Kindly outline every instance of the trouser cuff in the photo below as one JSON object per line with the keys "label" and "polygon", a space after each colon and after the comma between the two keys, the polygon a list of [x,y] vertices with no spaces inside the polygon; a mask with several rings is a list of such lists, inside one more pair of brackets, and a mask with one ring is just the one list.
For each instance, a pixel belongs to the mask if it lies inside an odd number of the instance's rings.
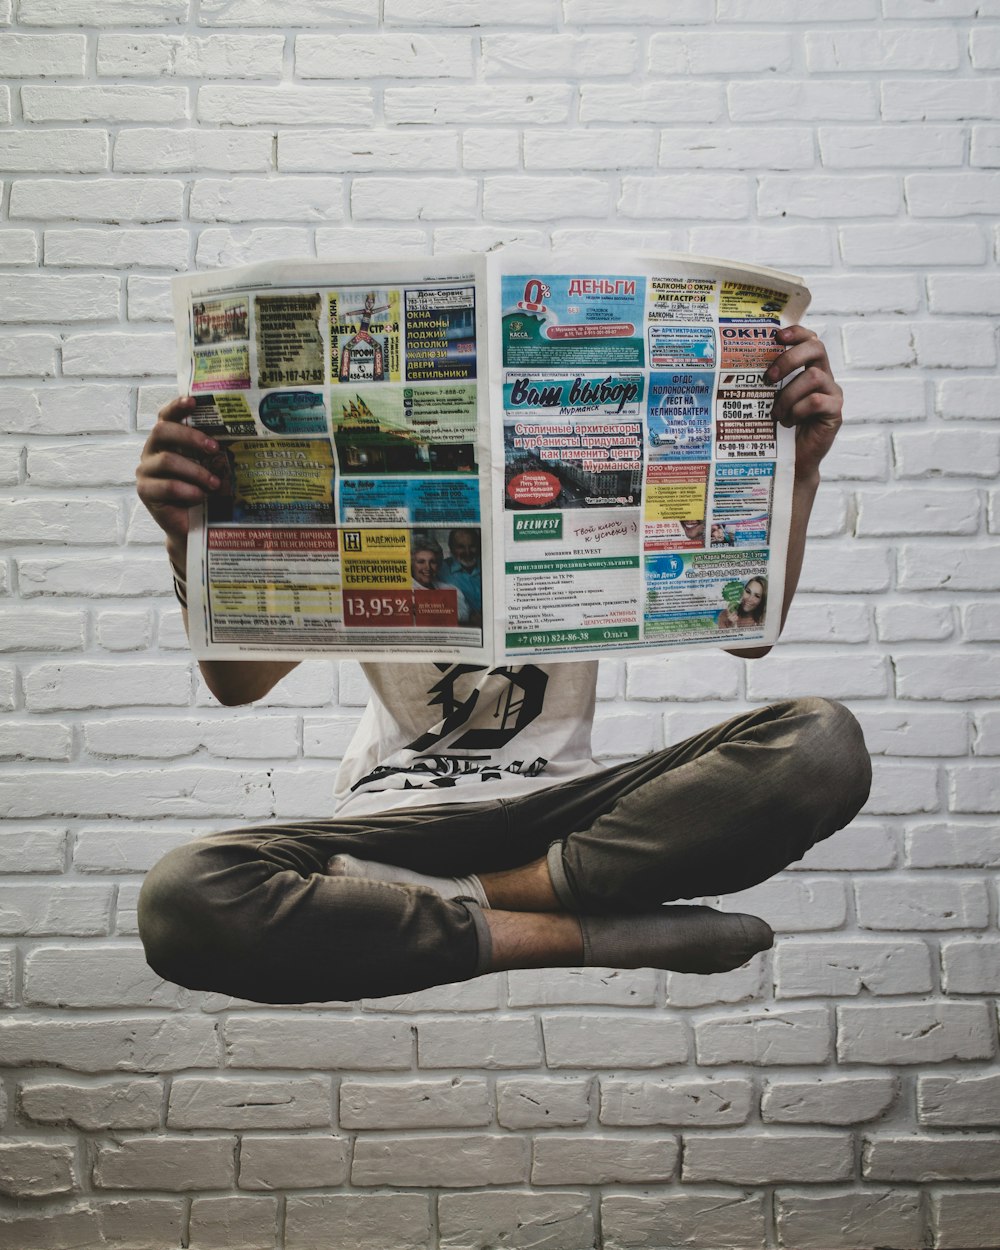
{"label": "trouser cuff", "polygon": [[566,874],[563,858],[563,850],[564,844],[562,840],[556,840],[550,844],[546,856],[546,860],[553,891],[561,904],[566,911],[576,914],[581,910],[579,902],[575,896]]}
{"label": "trouser cuff", "polygon": [[470,897],[461,897],[454,900],[464,906],[473,920],[478,947],[476,962],[472,977],[483,976],[492,970],[493,947],[491,931],[478,901]]}

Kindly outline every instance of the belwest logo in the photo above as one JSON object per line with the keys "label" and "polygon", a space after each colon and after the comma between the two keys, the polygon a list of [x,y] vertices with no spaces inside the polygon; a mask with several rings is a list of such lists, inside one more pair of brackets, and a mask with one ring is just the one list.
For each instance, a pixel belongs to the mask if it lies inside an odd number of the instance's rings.
{"label": "belwest logo", "polygon": [[562,535],[562,513],[553,514],[513,515],[513,537],[515,542],[538,540],[550,538],[560,539]]}

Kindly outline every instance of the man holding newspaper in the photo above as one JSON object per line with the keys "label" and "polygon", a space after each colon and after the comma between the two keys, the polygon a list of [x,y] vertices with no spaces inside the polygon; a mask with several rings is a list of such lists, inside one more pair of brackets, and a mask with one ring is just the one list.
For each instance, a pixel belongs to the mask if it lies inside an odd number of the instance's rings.
{"label": "man holding newspaper", "polygon": [[[148,874],[139,901],[140,930],[149,964],[167,980],[265,1003],[352,1000],[407,992],[510,968],[558,966],[650,967],[700,973],[732,970],[772,943],[773,933],[762,919],[673,902],[741,890],[770,877],[852,820],[867,797],[872,772],[860,729],[845,707],[818,698],[789,701],[751,710],[698,736],[624,765],[602,769],[590,756],[598,661],[501,667],[440,663],[366,663],[373,695],[337,776],[334,811],[309,822],[244,829],[197,839],[171,852]],[[796,433],[795,483],[783,602],[786,614],[797,585],[820,467],[840,428],[842,399],[821,340],[797,324],[777,331],[782,352],[765,375],[779,389],[772,416]],[[137,474],[139,496],[163,530],[179,599],[184,607],[188,512],[223,486],[208,466],[219,444],[184,421],[195,401],[180,397],[164,407],[144,447]],[[247,704],[265,695],[297,662],[205,659],[198,662],[209,687],[224,705]],[[768,647],[743,647],[731,653],[752,659],[768,653]]]}

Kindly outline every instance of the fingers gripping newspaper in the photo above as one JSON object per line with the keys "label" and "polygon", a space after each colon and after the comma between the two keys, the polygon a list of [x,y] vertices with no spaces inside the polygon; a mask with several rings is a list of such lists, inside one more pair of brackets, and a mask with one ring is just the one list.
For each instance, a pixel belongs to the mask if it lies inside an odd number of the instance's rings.
{"label": "fingers gripping newspaper", "polygon": [[193,515],[188,554],[189,621],[193,651],[201,658],[303,658],[328,652],[365,660],[569,661],[607,652],[633,656],[667,648],[769,644],[779,633],[794,467],[794,434],[770,419],[775,391],[763,374],[779,352],[776,331],[801,319],[810,299],[799,278],[777,271],[687,255],[571,254],[502,249],[485,256],[331,264],[271,263],[174,279],[179,385],[197,401],[191,421],[221,445],[207,462],[222,484]]}

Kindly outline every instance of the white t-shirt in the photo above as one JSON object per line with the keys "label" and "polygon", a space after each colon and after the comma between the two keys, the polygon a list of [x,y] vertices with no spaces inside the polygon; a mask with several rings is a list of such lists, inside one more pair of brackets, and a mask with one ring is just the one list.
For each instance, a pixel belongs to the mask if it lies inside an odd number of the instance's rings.
{"label": "white t-shirt", "polygon": [[362,666],[374,692],[338,772],[335,788],[338,815],[352,816],[401,807],[516,797],[537,788],[599,771],[600,766],[591,756],[591,732],[595,704],[598,661],[583,661],[545,667],[532,664],[493,668],[466,664],[370,664]]}

